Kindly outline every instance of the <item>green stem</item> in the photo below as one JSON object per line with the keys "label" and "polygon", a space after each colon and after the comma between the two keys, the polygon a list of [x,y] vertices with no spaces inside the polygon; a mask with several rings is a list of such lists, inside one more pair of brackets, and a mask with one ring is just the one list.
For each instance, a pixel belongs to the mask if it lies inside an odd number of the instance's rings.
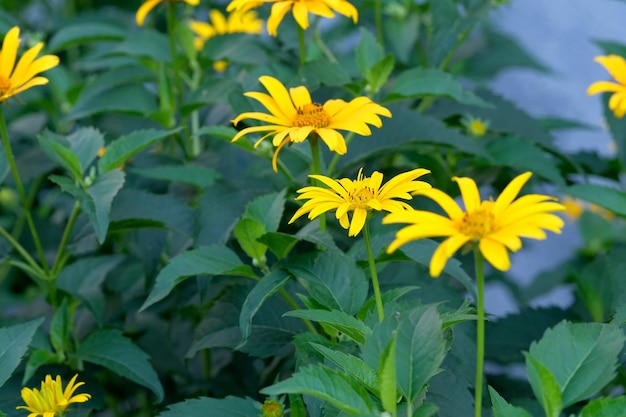
{"label": "green stem", "polygon": [[58,248],[56,256],[55,261],[52,268],[52,275],[55,279],[62,268],[64,263],[63,258],[64,260],[63,254],[68,241],[75,222],[80,212],[80,206],[78,202],[76,202],[70,215],[69,219],[67,223],[60,242]]}
{"label": "green stem", "polygon": [[24,208],[24,214],[28,225],[37,251],[40,258],[41,265],[45,273],[49,274],[49,267],[46,260],[42,245],[31,215],[29,201],[27,197],[16,165],[9,138],[6,124],[2,108],[0,105],[0,133],[7,159],[8,160],[13,177]]}
{"label": "green stem", "polygon": [[369,219],[367,219],[363,230],[364,234],[364,238],[368,259],[368,261],[374,292],[379,321],[380,323],[384,318],[384,312],[382,300],[378,278],[376,269],[376,265],[371,244],[371,239],[369,229]]}
{"label": "green stem", "polygon": [[377,35],[378,41],[381,47],[384,51],[384,40],[382,22],[382,17],[381,0],[375,0],[375,20],[377,32]]}
{"label": "green stem", "polygon": [[304,31],[298,24],[297,26],[298,42],[300,54],[300,66],[303,67],[306,63],[306,49]]}
{"label": "green stem", "polygon": [[[321,175],[321,164],[318,140],[315,136],[311,135],[309,138],[309,142],[311,149],[312,161],[311,174]],[[326,228],[326,218],[324,214],[319,215],[320,226],[320,230],[325,232]],[[315,180],[311,183],[315,184],[319,182]]]}
{"label": "green stem", "polygon": [[[280,288],[279,293],[284,300],[288,303],[290,307],[296,310],[300,310],[301,308],[284,288]],[[302,318],[304,324],[311,333],[316,334],[318,333],[310,320]]]}
{"label": "green stem", "polygon": [[20,254],[23,259],[36,274],[39,278],[45,279],[46,275],[36,262],[17,240],[14,239],[4,228],[0,227],[0,235]]}
{"label": "green stem", "polygon": [[477,339],[476,343],[477,347],[476,366],[475,395],[475,417],[482,417],[482,395],[483,379],[484,357],[485,320],[484,301],[484,259],[477,245],[474,249],[475,266],[477,287]]}

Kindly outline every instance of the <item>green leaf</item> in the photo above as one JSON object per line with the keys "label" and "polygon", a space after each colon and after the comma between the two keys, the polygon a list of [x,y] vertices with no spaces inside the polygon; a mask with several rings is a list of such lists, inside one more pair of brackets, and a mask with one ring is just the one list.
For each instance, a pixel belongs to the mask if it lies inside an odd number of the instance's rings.
{"label": "green leaf", "polygon": [[559,417],[563,407],[561,391],[554,374],[540,361],[529,354],[526,357],[526,371],[535,396],[542,406],[547,417]]}
{"label": "green leaf", "polygon": [[203,397],[185,400],[184,402],[168,405],[168,409],[157,415],[157,417],[189,417],[193,416],[220,417],[249,417],[259,415],[261,404],[249,398],[241,398],[230,396],[220,399]]}
{"label": "green leaf", "polygon": [[250,292],[246,298],[241,309],[239,321],[242,336],[242,340],[237,349],[241,348],[247,341],[252,331],[252,320],[265,301],[272,295],[282,288],[290,278],[288,274],[281,270],[276,270],[263,277]]}
{"label": "green leaf", "polygon": [[259,242],[267,246],[269,250],[273,252],[277,257],[279,259],[284,259],[299,240],[296,236],[284,233],[276,232],[270,232],[265,234],[258,238]]}
{"label": "green leaf", "polygon": [[211,168],[201,166],[189,165],[182,166],[176,165],[159,165],[154,167],[144,168],[134,168],[130,170],[131,172],[145,177],[150,178],[174,182],[178,182],[191,185],[201,189],[213,185],[217,179],[221,177],[218,172]]}
{"label": "green leaf", "polygon": [[394,68],[395,60],[394,56],[391,54],[389,54],[379,61],[370,69],[369,73],[368,84],[367,89],[372,95],[377,93],[387,82]]}
{"label": "green leaf", "polygon": [[223,60],[227,60],[232,63],[247,64],[258,65],[269,60],[269,58],[265,50],[255,39],[255,37],[248,34],[236,33],[234,34],[227,34],[211,37],[205,44],[204,50],[202,52],[202,56],[214,61]]}
{"label": "green leaf", "polygon": [[582,409],[581,417],[626,417],[626,396],[618,396],[620,397],[598,398],[591,401]]}
{"label": "green leaf", "polygon": [[301,369],[288,379],[262,389],[261,394],[270,395],[291,394],[296,393],[314,396],[328,402],[338,409],[350,414],[371,414],[373,411],[373,406],[368,394],[364,389],[342,374],[322,366],[309,366]]}
{"label": "green leaf", "polygon": [[533,343],[530,347],[527,357],[527,367],[530,358],[545,365],[549,371],[553,374],[562,394],[562,405],[566,407],[577,402],[588,398],[599,391],[614,378],[617,365],[618,356],[626,339],[622,330],[617,326],[611,324],[591,323],[572,323],[564,321],[546,332],[540,341]]}
{"label": "green leaf", "polygon": [[488,387],[490,395],[492,404],[493,417],[533,417],[528,412],[521,408],[512,406],[505,400],[490,386]]}
{"label": "green leaf", "polygon": [[[385,305],[397,300],[406,294],[412,291],[419,289],[419,286],[407,286],[394,288],[381,294],[382,304]],[[376,300],[374,295],[367,300],[359,310],[356,315],[357,319],[364,320],[366,319],[369,313],[374,311]]]}
{"label": "green leaf", "polygon": [[99,159],[98,164],[99,172],[102,173],[114,170],[133,156],[157,142],[175,133],[181,129],[169,130],[162,130],[151,129],[135,131],[127,135],[120,137],[107,146],[106,151],[103,156]]}
{"label": "green leaf", "polygon": [[78,102],[73,106],[72,110],[63,121],[68,122],[102,113],[119,113],[143,116],[156,112],[158,108],[155,96],[148,92],[144,86],[140,84],[122,85],[121,86],[105,91],[100,94]]}
{"label": "green leaf", "polygon": [[91,22],[87,23],[81,22],[62,26],[53,36],[48,44],[49,51],[53,53],[76,46],[101,41],[119,41],[123,39],[126,33],[125,28],[116,25],[100,22]]}
{"label": "green leaf", "polygon": [[148,361],[148,355],[134,344],[131,340],[123,336],[118,330],[98,330],[90,335],[82,342],[73,356],[79,359],[104,367],[121,376],[150,389],[157,396],[157,402],[161,402],[164,395],[163,388],[154,369]]}
{"label": "green leaf", "polygon": [[121,255],[110,255],[106,256],[98,256],[82,258],[69,265],[65,266],[59,275],[56,282],[57,287],[65,291],[84,302],[86,307],[90,310],[98,322],[101,323],[103,318],[105,307],[105,297],[101,285],[108,273],[120,264],[126,258]]}
{"label": "green leaf", "polygon": [[252,202],[247,205],[242,217],[255,220],[264,226],[266,232],[276,232],[279,226],[283,213],[284,209],[286,189],[285,189],[277,193],[272,193],[257,197]]}
{"label": "green leaf", "polygon": [[384,58],[384,53],[382,48],[375,36],[371,32],[364,28],[361,28],[360,32],[361,36],[358,44],[356,48],[356,58],[358,67],[364,79],[369,81],[371,78],[371,74],[372,68]]}
{"label": "green leaf", "polygon": [[112,53],[118,53],[124,55],[128,55],[140,58],[147,58],[158,63],[170,63],[172,58],[170,53],[168,37],[164,34],[158,31],[145,27],[138,31],[126,31],[126,38],[121,42],[117,42],[115,47]]}
{"label": "green leaf", "polygon": [[308,87],[312,89],[320,85],[331,86],[342,86],[349,83],[351,80],[350,76],[339,63],[320,58],[316,60],[307,62],[299,71],[299,81],[305,79]]}
{"label": "green leaf", "polygon": [[262,243],[258,242],[258,238],[262,236],[266,231],[264,225],[257,221],[249,218],[243,217],[237,224],[234,229],[234,235],[241,247],[247,255],[255,261],[265,264],[265,254],[267,247]]}
{"label": "green leaf", "polygon": [[202,275],[235,275],[249,277],[257,277],[248,265],[243,264],[234,252],[225,246],[215,245],[210,245],[197,248],[183,253],[171,259],[169,263],[160,272],[156,278],[155,284],[143,305],[140,309],[141,312],[151,305],[166,297],[173,289],[178,284],[191,276]]}
{"label": "green leaf", "polygon": [[63,300],[53,315],[50,326],[50,341],[55,350],[62,353],[66,351],[70,326],[70,320],[67,302],[67,298],[63,298]]}
{"label": "green leaf", "polygon": [[564,189],[563,191],[573,197],[596,204],[621,216],[626,216],[626,192],[618,189],[596,184],[577,184]]}
{"label": "green leaf", "polygon": [[69,143],[63,143],[59,141],[66,139],[54,134],[54,136],[44,133],[38,137],[38,143],[42,150],[55,162],[62,167],[72,176],[74,180],[82,181],[82,176],[83,168],[78,157],[69,148]]}
{"label": "green leaf", "polygon": [[378,376],[374,370],[361,359],[349,354],[339,351],[330,349],[320,344],[313,342],[309,342],[310,345],[325,358],[341,369],[347,375],[351,377],[373,393],[378,395],[379,389]]}
{"label": "green leaf", "polygon": [[0,328],[0,388],[10,378],[13,372],[20,363],[22,357],[26,352],[37,329],[43,322],[45,318],[41,318],[9,327]]}
{"label": "green leaf", "polygon": [[464,89],[460,83],[450,74],[436,69],[428,68],[414,68],[400,74],[395,80],[391,89],[387,96],[385,97],[385,101],[407,98],[414,98],[430,96],[439,97],[446,97],[469,105],[489,108],[493,106],[481,98]]}
{"label": "green leaf", "polygon": [[26,385],[26,384],[32,377],[39,368],[44,365],[51,364],[58,364],[63,362],[64,358],[61,356],[44,349],[37,349],[29,353],[29,357],[27,362],[25,368],[24,374],[22,380],[22,385]]}
{"label": "green leaf", "polygon": [[379,378],[380,398],[384,410],[390,413],[393,417],[397,417],[397,403],[398,397],[397,393],[396,370],[397,366],[396,361],[396,350],[398,333],[394,333],[388,345],[385,349],[381,358],[381,362],[379,370]]}
{"label": "green leaf", "polygon": [[296,317],[306,319],[320,323],[344,334],[360,344],[364,343],[366,335],[371,334],[371,330],[362,322],[351,316],[341,311],[335,310],[330,311],[322,310],[309,309],[307,310],[296,310],[285,313],[284,316],[289,317]]}

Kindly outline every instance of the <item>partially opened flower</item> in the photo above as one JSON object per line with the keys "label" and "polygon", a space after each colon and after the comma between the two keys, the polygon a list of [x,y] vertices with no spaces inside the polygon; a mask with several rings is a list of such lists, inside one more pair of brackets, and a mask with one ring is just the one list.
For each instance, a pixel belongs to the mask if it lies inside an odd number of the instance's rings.
{"label": "partially opened flower", "polygon": [[345,0],[234,0],[227,6],[227,11],[240,10],[249,10],[260,6],[265,3],[272,3],[271,13],[267,23],[268,33],[273,36],[277,36],[277,29],[285,15],[290,9],[298,25],[303,29],[307,29],[309,25],[308,12],[322,17],[333,18],[336,12],[353,19],[355,24],[358,20],[358,11],[351,3]]}
{"label": "partially opened flower", "polygon": [[404,244],[417,239],[436,237],[448,237],[438,247],[433,255],[430,265],[430,275],[436,277],[440,275],[447,261],[458,249],[467,244],[477,243],[481,253],[497,270],[505,271],[510,268],[510,260],[508,250],[517,251],[523,246],[520,237],[539,239],[546,239],[545,229],[559,234],[564,224],[563,219],[551,213],[566,210],[564,206],[558,203],[554,197],[537,194],[529,194],[516,199],[521,189],[531,176],[529,171],[514,178],[495,201],[491,200],[481,201],[478,189],[473,179],[465,177],[454,177],[460,188],[465,211],[449,196],[442,191],[434,188],[419,193],[430,198],[440,205],[448,217],[428,211],[414,210],[392,213],[383,218],[383,223],[408,223],[412,224],[399,230],[394,241],[389,246],[386,252],[391,253]]}
{"label": "partially opened flower", "polygon": [[44,45],[42,41],[26,51],[17,62],[17,54],[20,41],[19,37],[20,31],[19,27],[15,26],[8,31],[3,41],[2,48],[0,51],[0,103],[15,95],[32,87],[40,85],[44,85],[48,83],[48,79],[37,75],[58,65],[59,61],[58,57],[54,55],[46,55],[36,58]]}
{"label": "partially opened flower", "polygon": [[263,76],[258,79],[270,93],[248,92],[244,94],[258,101],[271,113],[253,112],[245,112],[236,117],[232,122],[236,125],[244,119],[254,119],[269,123],[269,125],[247,127],[236,134],[233,138],[233,142],[250,133],[261,132],[268,132],[255,143],[255,148],[267,137],[273,137],[272,143],[276,148],[272,162],[274,171],[277,171],[277,158],[280,151],[286,144],[302,142],[313,134],[319,137],[328,147],[332,151],[341,155],[347,153],[347,146],[344,137],[338,130],[350,131],[362,135],[372,135],[368,124],[379,127],[383,124],[379,116],[391,117],[390,111],[364,96],[355,98],[349,102],[339,99],[328,100],[323,104],[313,102],[307,88],[303,86],[292,88],[288,91],[280,81],[270,76]]}
{"label": "partially opened flower", "polygon": [[263,21],[258,18],[256,12],[252,11],[235,11],[231,13],[226,18],[218,9],[212,9],[209,14],[211,23],[202,22],[193,20],[189,23],[189,27],[197,36],[194,41],[196,49],[202,50],[205,42],[213,36],[236,33],[262,34],[262,29]]}
{"label": "partially opened flower", "polygon": [[146,0],[139,8],[136,13],[136,22],[138,26],[143,26],[146,16],[159,4],[164,2],[169,3],[183,2],[189,5],[194,6],[198,6],[201,0]]}
{"label": "partially opened flower", "polygon": [[[362,230],[369,210],[393,212],[399,211],[403,212],[412,208],[405,202],[396,199],[411,200],[413,193],[431,188],[430,184],[415,180],[431,171],[419,168],[397,175],[382,186],[383,175],[375,170],[371,177],[364,177],[360,169],[356,180],[345,178],[336,180],[320,175],[310,175],[310,177],[320,181],[328,187],[310,186],[298,190],[299,195],[296,200],[308,200],[298,209],[289,222],[290,224],[303,215],[308,213],[308,218],[313,219],[327,211],[336,210],[335,216],[345,230],[349,228],[348,236],[355,236]],[[347,213],[353,212],[351,220]]]}
{"label": "partially opened flower", "polygon": [[468,115],[461,120],[462,123],[466,129],[467,133],[471,136],[475,138],[479,138],[485,135],[489,128],[490,123],[488,121]]}
{"label": "partially opened flower", "polygon": [[606,56],[597,56],[594,60],[604,66],[605,68],[617,82],[605,81],[599,81],[594,83],[588,87],[587,94],[590,95],[605,92],[609,92],[613,93],[608,101],[609,109],[612,110],[616,118],[622,118],[626,113],[626,60],[622,57],[618,55],[610,55]]}
{"label": "partially opened flower", "polygon": [[23,388],[21,392],[22,398],[26,405],[15,407],[18,409],[24,409],[30,412],[29,417],[35,417],[39,416],[46,417],[54,417],[62,415],[70,404],[87,402],[92,396],[85,393],[73,395],[77,388],[84,384],[83,382],[75,383],[77,375],[72,378],[64,391],[60,375],[53,380],[51,376],[47,375],[42,383],[40,389],[34,388]]}

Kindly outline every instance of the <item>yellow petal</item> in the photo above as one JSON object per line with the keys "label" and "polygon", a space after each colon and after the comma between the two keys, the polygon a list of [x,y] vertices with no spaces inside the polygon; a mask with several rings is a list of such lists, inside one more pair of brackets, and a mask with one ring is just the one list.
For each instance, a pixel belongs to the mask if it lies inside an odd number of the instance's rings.
{"label": "yellow petal", "polygon": [[453,177],[452,180],[458,183],[461,193],[462,197],[465,207],[465,211],[469,213],[472,212],[480,206],[481,202],[480,195],[476,184],[474,180],[468,177]]}
{"label": "yellow petal", "polygon": [[494,240],[487,238],[482,238],[479,243],[479,247],[481,252],[485,258],[492,266],[501,271],[507,271],[511,266],[508,252],[504,245]]}
{"label": "yellow petal", "polygon": [[346,142],[342,134],[333,129],[323,128],[319,128],[321,129],[316,129],[316,131],[322,141],[328,146],[329,150],[335,152],[340,155],[344,155],[347,151],[347,147]]}
{"label": "yellow petal", "polygon": [[603,92],[613,92],[624,91],[625,87],[619,84],[613,82],[605,81],[599,81],[590,85],[587,90],[587,95],[591,95]]}
{"label": "yellow petal", "polygon": [[143,26],[146,17],[149,12],[159,4],[163,0],[147,0],[138,8],[136,15],[136,22],[138,26]]}
{"label": "yellow petal", "polygon": [[291,7],[291,2],[287,1],[279,1],[272,6],[271,13],[269,18],[267,24],[268,33],[272,36],[277,37],[277,29],[285,15]]}
{"label": "yellow petal", "polygon": [[505,188],[498,198],[497,198],[493,207],[493,213],[497,218],[507,206],[516,198],[519,193],[521,189],[531,176],[533,174],[530,172],[526,172],[519,175],[512,180]]}
{"label": "yellow petal", "polygon": [[349,231],[348,236],[352,237],[357,235],[362,229],[365,224],[366,219],[367,215],[367,211],[363,209],[358,208],[354,210],[351,222]]}
{"label": "yellow petal", "polygon": [[439,277],[445,266],[449,258],[462,246],[469,241],[469,237],[462,235],[453,235],[440,244],[438,248],[435,251],[431,259],[430,266],[430,275],[434,278]]}
{"label": "yellow petal", "polygon": [[464,214],[463,210],[459,206],[453,199],[442,191],[435,188],[431,188],[420,192],[419,194],[427,197],[433,200],[441,206],[443,210],[447,213],[450,218],[454,220],[460,219]]}
{"label": "yellow petal", "polygon": [[302,109],[305,105],[313,103],[309,92],[307,88],[303,86],[298,86],[300,87],[291,88],[289,91],[294,104],[297,109]]}
{"label": "yellow petal", "polygon": [[280,81],[273,77],[269,76],[261,76],[259,80],[267,90],[287,119],[292,120],[294,119],[297,113],[296,109],[293,104],[290,96],[286,88]]}
{"label": "yellow petal", "polygon": [[19,36],[20,30],[18,26],[13,26],[6,34],[3,41],[0,59],[0,76],[9,79],[14,67],[20,41]]}
{"label": "yellow petal", "polygon": [[607,56],[597,56],[594,60],[604,66],[606,70],[610,73],[613,78],[623,85],[626,85],[626,62],[622,56],[612,54]]}

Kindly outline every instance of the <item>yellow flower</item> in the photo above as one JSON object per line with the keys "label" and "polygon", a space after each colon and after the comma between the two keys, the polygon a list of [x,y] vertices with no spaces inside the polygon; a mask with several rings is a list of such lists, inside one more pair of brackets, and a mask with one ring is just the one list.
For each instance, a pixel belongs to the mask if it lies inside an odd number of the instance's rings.
{"label": "yellow flower", "polygon": [[227,11],[238,10],[249,10],[260,6],[265,3],[273,3],[271,13],[267,23],[268,32],[272,36],[277,36],[277,31],[278,27],[286,13],[291,9],[295,20],[302,29],[307,29],[309,25],[308,14],[309,13],[328,18],[333,18],[336,12],[353,19],[355,24],[358,20],[358,11],[351,3],[345,0],[234,0],[227,6]]}
{"label": "yellow flower", "polygon": [[73,403],[82,403],[88,401],[92,396],[86,393],[73,395],[75,390],[85,383],[81,382],[75,384],[77,374],[72,378],[65,389],[63,390],[61,378],[58,375],[54,381],[49,374],[41,384],[41,389],[33,388],[23,388],[21,392],[22,399],[26,404],[26,406],[18,406],[17,409],[24,409],[30,412],[29,417],[36,417],[40,415],[43,417],[54,417],[60,415],[66,411],[67,406]]}
{"label": "yellow flower", "polygon": [[20,42],[19,35],[20,31],[19,27],[15,26],[8,31],[3,41],[2,48],[0,51],[0,103],[15,95],[32,87],[40,85],[44,85],[48,83],[48,78],[35,75],[57,66],[59,62],[59,57],[52,55],[46,55],[36,58],[44,45],[42,41],[26,51],[15,65],[17,58],[18,47]]}
{"label": "yellow flower", "polygon": [[574,221],[578,220],[584,211],[584,204],[579,200],[566,196],[561,200],[562,204],[565,208],[564,214],[570,219]]}
{"label": "yellow flower", "polygon": [[152,9],[153,9],[159,4],[163,2],[184,2],[189,5],[194,6],[199,5],[200,0],[146,0],[139,8],[136,13],[136,22],[138,26],[143,26],[146,17]]}
{"label": "yellow flower", "polygon": [[481,201],[476,183],[469,177],[453,178],[459,185],[465,208],[464,212],[449,195],[437,189],[429,189],[419,193],[430,198],[440,205],[449,217],[430,212],[415,210],[389,214],[383,219],[383,223],[412,223],[397,232],[395,239],[386,250],[389,254],[402,245],[414,240],[433,237],[449,237],[437,247],[430,264],[430,276],[439,277],[448,259],[465,244],[477,242],[482,255],[498,270],[505,271],[510,268],[510,259],[507,249],[515,252],[523,246],[520,237],[546,239],[544,229],[559,233],[564,224],[563,220],[550,212],[564,211],[566,207],[556,202],[556,198],[544,195],[534,194],[525,195],[515,200],[523,186],[531,176],[529,171],[514,178],[496,200]]}
{"label": "yellow flower", "polygon": [[189,23],[189,27],[197,36],[193,42],[197,50],[202,50],[206,41],[212,37],[218,35],[237,33],[262,34],[262,29],[263,21],[258,18],[256,12],[252,11],[235,11],[229,14],[227,19],[218,9],[212,9],[209,14],[211,23],[202,22],[193,20]]}
{"label": "yellow flower", "polygon": [[610,110],[612,110],[616,118],[622,118],[626,113],[626,61],[623,57],[616,55],[609,55],[607,56],[597,56],[594,60],[604,66],[605,68],[617,82],[603,81],[599,81],[594,83],[588,87],[587,94],[590,95],[605,92],[610,92],[614,93],[610,98],[608,103]]}
{"label": "yellow flower", "polygon": [[[330,188],[314,186],[305,187],[297,191],[299,195],[296,200],[308,200],[296,212],[289,222],[293,222],[298,218],[307,213],[309,219],[313,219],[323,213],[336,209],[335,215],[344,229],[349,229],[348,236],[355,236],[362,230],[369,210],[393,212],[410,210],[410,206],[406,202],[394,200],[398,198],[408,200],[412,199],[412,193],[432,188],[429,183],[414,180],[431,171],[419,168],[395,176],[381,187],[383,176],[380,172],[374,171],[371,177],[363,177],[361,168],[355,181],[347,178],[336,180],[320,175],[310,175],[310,177],[318,180]],[[351,211],[354,212],[350,221],[347,213]]]}
{"label": "yellow flower", "polygon": [[241,114],[232,121],[236,125],[243,119],[253,119],[270,123],[270,125],[256,126],[246,128],[237,133],[232,140],[233,142],[250,133],[265,131],[269,132],[255,143],[256,148],[266,137],[273,136],[273,144],[276,148],[272,161],[273,169],[277,171],[276,163],[279,151],[287,144],[303,142],[312,134],[317,135],[332,151],[342,155],[348,151],[344,136],[336,130],[346,130],[362,135],[372,135],[368,123],[379,128],[382,124],[379,115],[391,117],[390,111],[364,96],[355,98],[349,102],[339,99],[328,100],[323,105],[312,101],[309,91],[303,86],[292,88],[288,91],[281,82],[271,76],[262,76],[258,79],[268,91],[269,95],[258,92],[248,92],[243,94],[260,102],[271,114],[256,112],[246,112]]}
{"label": "yellow flower", "polygon": [[479,118],[475,118],[471,116],[467,116],[462,119],[462,123],[465,127],[469,135],[476,138],[480,138],[486,134],[489,128],[489,122]]}

